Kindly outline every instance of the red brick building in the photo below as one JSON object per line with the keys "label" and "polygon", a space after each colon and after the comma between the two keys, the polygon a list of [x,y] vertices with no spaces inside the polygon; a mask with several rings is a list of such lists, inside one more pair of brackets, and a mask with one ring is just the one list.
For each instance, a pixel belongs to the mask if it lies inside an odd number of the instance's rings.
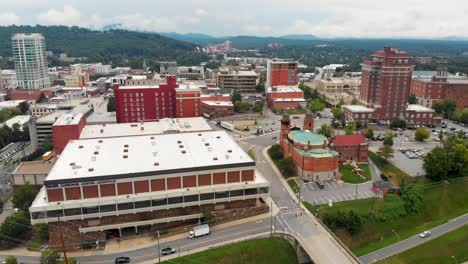
{"label": "red brick building", "polygon": [[416,105],[412,104],[408,106],[406,110],[405,119],[408,125],[441,125],[442,121],[442,118],[437,116],[434,110],[430,108],[425,107],[421,105]]}
{"label": "red brick building", "polygon": [[230,101],[202,101],[201,108],[202,114],[210,118],[220,118],[232,115],[234,114],[234,106],[232,102]]}
{"label": "red brick building", "polygon": [[54,147],[54,150],[57,155],[61,153],[69,141],[72,140],[79,139],[82,131],[86,124],[86,120],[85,116],[81,113],[77,113],[73,114],[65,114],[58,118],[55,122],[52,127],[52,131]]}
{"label": "red brick building", "polygon": [[114,91],[117,123],[123,123],[145,121],[158,120],[163,118],[186,117],[201,116],[200,89],[190,89],[184,88],[178,89],[178,85],[174,76],[168,76],[165,83],[153,86],[124,86],[114,85]]}
{"label": "red brick building", "polygon": [[25,100],[31,102],[36,102],[40,97],[41,93],[45,93],[43,94],[48,98],[52,97],[54,93],[50,90],[30,89],[15,89],[13,90],[8,90],[7,93],[10,98],[10,100]]}
{"label": "red brick building", "polygon": [[331,140],[330,147],[339,153],[340,162],[350,161],[361,162],[368,162],[368,143],[364,135],[360,134],[354,134],[352,135],[337,135]]}
{"label": "red brick building", "polygon": [[281,120],[280,144],[285,156],[292,157],[296,165],[299,177],[306,181],[325,181],[335,179],[338,175],[339,156],[337,152],[327,147],[327,140],[322,136],[307,129],[313,128],[313,118],[306,118],[304,121],[304,128],[308,130],[300,130],[299,128],[290,126],[290,120],[288,115],[284,115]]}
{"label": "red brick building", "polygon": [[278,110],[287,109],[298,109],[301,105],[305,105],[306,101],[304,97],[303,91],[296,86],[275,86],[266,88],[267,92],[266,94],[267,100],[267,105],[272,109]]}
{"label": "red brick building", "polygon": [[297,78],[298,70],[298,61],[288,60],[274,59],[267,61],[267,76],[265,86],[267,88],[275,86],[292,86],[298,84],[298,76]]}
{"label": "red brick building", "polygon": [[430,78],[418,77],[413,78],[410,92],[415,95],[418,101],[418,104],[428,107],[433,107],[436,102],[441,100],[448,99],[455,100],[458,110],[468,109],[468,79],[457,77],[447,77],[447,73],[439,70],[437,75]]}
{"label": "red brick building", "polygon": [[388,121],[400,119],[404,119],[406,108],[408,101],[411,82],[412,68],[412,56],[407,52],[388,47],[383,50],[373,53],[371,61],[367,60],[362,63],[362,73],[360,99],[366,106],[375,109],[374,118],[381,121]]}

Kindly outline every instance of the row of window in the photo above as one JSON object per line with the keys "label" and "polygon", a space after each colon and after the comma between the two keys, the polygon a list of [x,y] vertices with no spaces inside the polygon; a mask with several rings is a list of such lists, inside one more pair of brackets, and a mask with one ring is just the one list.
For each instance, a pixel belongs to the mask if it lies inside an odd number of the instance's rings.
{"label": "row of window", "polygon": [[242,190],[237,190],[221,192],[208,193],[166,198],[154,200],[147,200],[143,201],[114,204],[79,208],[73,208],[61,210],[53,210],[45,212],[32,212],[31,215],[32,219],[36,219],[53,218],[65,216],[72,216],[90,214],[102,213],[135,209],[154,207],[187,203],[192,202],[203,201],[233,197],[246,196],[267,193],[269,191],[268,187],[262,187],[260,188],[253,188]]}

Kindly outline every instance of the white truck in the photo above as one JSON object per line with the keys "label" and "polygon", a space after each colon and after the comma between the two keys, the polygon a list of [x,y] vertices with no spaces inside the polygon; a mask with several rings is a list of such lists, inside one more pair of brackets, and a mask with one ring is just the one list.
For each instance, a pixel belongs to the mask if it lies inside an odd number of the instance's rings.
{"label": "white truck", "polygon": [[200,236],[205,236],[209,234],[210,233],[210,229],[208,224],[205,224],[201,225],[193,227],[193,230],[189,232],[189,234],[188,238],[192,239]]}
{"label": "white truck", "polygon": [[222,121],[220,124],[221,127],[227,130],[232,131],[234,130],[234,125],[230,123]]}

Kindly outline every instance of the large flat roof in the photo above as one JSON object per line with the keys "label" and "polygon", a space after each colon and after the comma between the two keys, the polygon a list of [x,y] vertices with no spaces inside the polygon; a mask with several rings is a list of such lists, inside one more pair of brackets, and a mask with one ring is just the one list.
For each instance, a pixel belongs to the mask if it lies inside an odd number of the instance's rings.
{"label": "large flat roof", "polygon": [[62,115],[52,124],[55,126],[74,125],[78,124],[83,117],[84,116],[83,113],[67,113]]}
{"label": "large flat roof", "polygon": [[193,117],[191,118],[165,118],[157,121],[147,122],[111,124],[91,125],[86,125],[82,131],[80,137],[81,139],[94,138],[120,137],[125,136],[150,135],[172,133],[206,131],[213,130],[211,128],[203,117]]}
{"label": "large flat roof", "polygon": [[374,109],[370,108],[360,105],[343,105],[343,108],[349,109],[352,112],[374,112]]}
{"label": "large flat roof", "polygon": [[205,104],[211,106],[233,106],[232,102],[228,101],[203,101],[200,103]]}
{"label": "large flat roof", "polygon": [[434,110],[430,108],[420,105],[414,104],[410,104],[408,105],[406,110],[408,111],[421,112],[434,112]]}
{"label": "large flat roof", "polygon": [[278,93],[295,92],[302,92],[302,90],[296,86],[275,86],[273,87],[268,87],[267,89],[267,93]]}
{"label": "large flat roof", "polygon": [[31,117],[31,115],[18,115],[4,122],[5,125],[11,128],[12,128],[14,124],[19,124],[21,128],[24,124],[28,123]]}
{"label": "large flat roof", "polygon": [[55,163],[48,161],[30,161],[28,162],[21,162],[17,167],[12,173],[13,174],[48,174]]}
{"label": "large flat roof", "polygon": [[98,139],[73,140],[68,143],[45,180],[45,184],[57,184],[108,180],[179,173],[195,173],[207,170],[255,166],[255,163],[225,131],[211,131],[209,132],[201,132],[144,136],[121,137]]}

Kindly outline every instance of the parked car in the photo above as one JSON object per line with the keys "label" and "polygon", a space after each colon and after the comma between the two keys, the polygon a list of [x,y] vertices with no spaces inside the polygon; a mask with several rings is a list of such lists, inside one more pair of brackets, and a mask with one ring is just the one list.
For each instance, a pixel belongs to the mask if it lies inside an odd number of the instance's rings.
{"label": "parked car", "polygon": [[429,231],[425,231],[421,233],[420,232],[419,237],[424,238],[425,238],[431,235],[431,232]]}
{"label": "parked car", "polygon": [[167,255],[174,254],[176,252],[174,248],[168,247],[161,250],[161,252],[162,255]]}
{"label": "parked car", "polygon": [[316,185],[320,188],[318,189],[324,189],[324,184],[322,182],[318,181],[316,181]]}
{"label": "parked car", "polygon": [[115,259],[115,264],[126,264],[131,262],[129,261],[131,261],[129,257],[119,257]]}

